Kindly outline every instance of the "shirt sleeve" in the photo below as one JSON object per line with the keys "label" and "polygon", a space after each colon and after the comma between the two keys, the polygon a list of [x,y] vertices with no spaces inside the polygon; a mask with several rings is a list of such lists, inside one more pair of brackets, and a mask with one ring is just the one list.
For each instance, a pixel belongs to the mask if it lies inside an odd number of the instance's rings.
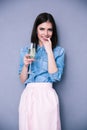
{"label": "shirt sleeve", "polygon": [[[58,68],[58,71],[52,74],[49,74],[50,78],[52,82],[60,81],[63,73],[63,68],[64,68],[64,55],[65,55],[65,51],[64,51],[64,48],[60,48],[58,53],[58,51],[56,52],[56,58],[55,60]],[[59,53],[59,54],[58,54]]]}
{"label": "shirt sleeve", "polygon": [[20,57],[19,62],[19,74],[20,74],[24,65],[24,57],[26,53],[27,55],[27,48],[25,47],[26,48],[21,48],[20,53],[19,59]]}

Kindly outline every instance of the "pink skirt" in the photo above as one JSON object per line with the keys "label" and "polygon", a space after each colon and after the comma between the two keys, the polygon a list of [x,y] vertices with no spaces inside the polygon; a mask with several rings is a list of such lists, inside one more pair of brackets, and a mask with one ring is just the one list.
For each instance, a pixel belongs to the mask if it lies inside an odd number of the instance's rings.
{"label": "pink skirt", "polygon": [[50,83],[29,83],[24,90],[21,96],[20,104],[19,105],[19,130],[61,130],[60,115],[59,108],[59,104],[58,95],[57,95],[55,90],[52,88],[52,84]]}

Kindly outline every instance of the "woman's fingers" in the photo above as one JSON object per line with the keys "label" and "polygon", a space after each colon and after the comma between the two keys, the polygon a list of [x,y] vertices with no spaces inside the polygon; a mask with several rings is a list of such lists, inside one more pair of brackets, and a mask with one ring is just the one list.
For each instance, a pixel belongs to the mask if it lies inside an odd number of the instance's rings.
{"label": "woman's fingers", "polygon": [[30,55],[28,54],[27,53],[24,57],[24,64],[27,65],[28,65],[34,61],[34,58],[30,58]]}
{"label": "woman's fingers", "polygon": [[48,39],[44,42],[43,43],[44,46],[47,53],[49,53],[52,49],[52,43],[50,39],[51,38],[46,38]]}

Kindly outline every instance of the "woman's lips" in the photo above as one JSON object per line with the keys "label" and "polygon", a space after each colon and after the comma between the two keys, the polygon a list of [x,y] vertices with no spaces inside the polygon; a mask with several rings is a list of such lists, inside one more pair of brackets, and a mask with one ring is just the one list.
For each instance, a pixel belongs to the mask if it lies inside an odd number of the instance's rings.
{"label": "woman's lips", "polygon": [[49,37],[45,38],[47,37],[43,37],[41,38],[45,41],[49,41],[48,40]]}

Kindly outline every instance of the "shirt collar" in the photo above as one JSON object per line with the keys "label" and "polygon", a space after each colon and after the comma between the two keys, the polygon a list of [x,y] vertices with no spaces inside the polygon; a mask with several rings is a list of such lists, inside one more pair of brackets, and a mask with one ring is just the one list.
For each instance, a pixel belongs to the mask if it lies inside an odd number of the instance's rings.
{"label": "shirt collar", "polygon": [[41,49],[44,49],[44,45],[40,46],[41,45],[37,45],[37,51]]}

